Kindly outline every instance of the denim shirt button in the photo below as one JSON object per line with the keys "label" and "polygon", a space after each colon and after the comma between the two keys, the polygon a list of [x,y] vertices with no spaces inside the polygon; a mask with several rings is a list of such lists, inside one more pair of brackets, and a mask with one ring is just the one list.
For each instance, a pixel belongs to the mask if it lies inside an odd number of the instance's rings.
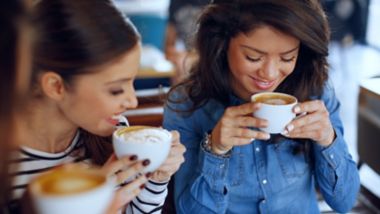
{"label": "denim shirt button", "polygon": [[260,152],[260,148],[258,147],[256,147],[255,151],[258,152]]}
{"label": "denim shirt button", "polygon": [[266,200],[264,199],[261,201],[264,205],[266,202]]}
{"label": "denim shirt button", "polygon": [[263,184],[267,184],[267,180],[265,178],[262,182]]}
{"label": "denim shirt button", "polygon": [[220,167],[220,169],[223,169],[224,168],[224,164],[221,164]]}
{"label": "denim shirt button", "polygon": [[334,155],[332,153],[330,156],[331,159],[334,159]]}

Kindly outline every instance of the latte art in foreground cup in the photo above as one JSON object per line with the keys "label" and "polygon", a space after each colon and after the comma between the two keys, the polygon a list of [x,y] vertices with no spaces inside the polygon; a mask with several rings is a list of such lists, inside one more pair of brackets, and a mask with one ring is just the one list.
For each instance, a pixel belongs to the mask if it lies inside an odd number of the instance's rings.
{"label": "latte art in foreground cup", "polygon": [[154,128],[145,128],[140,130],[125,132],[122,135],[122,136],[126,142],[131,141],[138,143],[148,143],[157,144],[165,141],[168,139],[169,135],[166,130],[162,130]]}
{"label": "latte art in foreground cup", "polygon": [[270,133],[274,134],[283,132],[287,124],[293,120],[296,116],[292,109],[297,103],[297,99],[293,96],[284,93],[272,92],[261,92],[263,93],[258,93],[251,96],[251,102],[257,102],[262,104],[260,108],[255,112],[254,111],[253,116],[259,118],[268,120],[268,127],[264,128],[260,128],[260,130]]}
{"label": "latte art in foreground cup", "polygon": [[85,213],[104,214],[110,204],[113,197],[114,189],[113,191],[114,184],[107,179],[106,175],[99,170],[91,169],[85,169],[75,166],[71,166],[69,167],[61,167],[50,171],[39,176],[31,182],[30,187],[31,194],[36,213],[43,214],[53,213],[57,214],[78,213]]}
{"label": "latte art in foreground cup", "polygon": [[155,127],[145,126],[131,126],[116,130],[113,135],[113,145],[115,153],[118,158],[125,156],[133,155],[137,155],[139,160],[149,159],[150,163],[143,171],[144,173],[148,172],[152,172],[159,168],[161,164],[165,161],[169,153],[171,145],[172,137],[171,133],[164,129]]}

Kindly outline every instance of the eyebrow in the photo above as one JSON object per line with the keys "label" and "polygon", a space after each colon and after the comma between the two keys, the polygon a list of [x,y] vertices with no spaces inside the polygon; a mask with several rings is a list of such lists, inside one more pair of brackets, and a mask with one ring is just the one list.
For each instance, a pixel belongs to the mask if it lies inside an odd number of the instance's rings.
{"label": "eyebrow", "polygon": [[[240,45],[244,48],[257,52],[261,54],[267,54],[266,52],[252,47],[245,45]],[[282,53],[279,54],[282,55],[288,54],[295,51],[299,49],[299,46],[296,47],[290,50],[282,52]]]}
{"label": "eyebrow", "polygon": [[133,79],[134,78],[125,78],[117,80],[107,82],[104,84],[108,85],[117,83],[121,83],[129,81]]}

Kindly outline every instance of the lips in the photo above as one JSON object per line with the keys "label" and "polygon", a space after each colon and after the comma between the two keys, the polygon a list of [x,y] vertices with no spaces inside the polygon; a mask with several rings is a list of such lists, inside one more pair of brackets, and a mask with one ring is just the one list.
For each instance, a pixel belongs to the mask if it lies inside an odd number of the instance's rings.
{"label": "lips", "polygon": [[106,119],[107,121],[108,122],[114,126],[116,126],[119,122],[119,120],[118,119],[108,118]]}
{"label": "lips", "polygon": [[107,121],[108,122],[114,126],[116,126],[118,123],[119,125],[121,114],[116,114],[111,117],[106,119]]}
{"label": "lips", "polygon": [[276,82],[275,80],[271,81],[260,80],[256,78],[252,77],[250,77],[253,81],[253,82],[257,88],[263,90],[267,90],[274,86],[275,82]]}

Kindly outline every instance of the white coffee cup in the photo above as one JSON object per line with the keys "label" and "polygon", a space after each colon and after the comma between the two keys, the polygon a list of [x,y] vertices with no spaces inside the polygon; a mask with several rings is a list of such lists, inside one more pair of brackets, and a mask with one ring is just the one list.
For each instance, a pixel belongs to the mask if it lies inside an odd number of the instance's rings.
{"label": "white coffee cup", "polygon": [[152,172],[159,168],[168,156],[171,146],[172,136],[170,132],[164,129],[155,127],[143,126],[131,126],[123,128],[116,130],[113,134],[113,145],[115,153],[118,158],[125,156],[132,155],[137,155],[138,160],[150,159],[150,163],[143,171],[144,173],[148,172]]}
{"label": "white coffee cup", "polygon": [[69,214],[80,214],[84,213],[99,214],[104,214],[108,208],[114,196],[114,189],[115,183],[107,178],[108,177],[99,170],[91,169],[86,169],[79,167],[72,166],[70,167],[61,167],[50,171],[39,176],[35,179],[29,185],[33,203],[36,213],[41,214]]}
{"label": "white coffee cup", "polygon": [[270,133],[274,134],[278,133],[282,133],[285,129],[286,125],[292,121],[297,115],[293,112],[293,108],[297,103],[297,98],[291,95],[283,93],[273,92],[261,92],[251,96],[251,101],[261,103],[261,107],[256,111],[253,114],[254,117],[264,119],[268,121],[268,126],[264,128],[260,128],[260,130]]}

